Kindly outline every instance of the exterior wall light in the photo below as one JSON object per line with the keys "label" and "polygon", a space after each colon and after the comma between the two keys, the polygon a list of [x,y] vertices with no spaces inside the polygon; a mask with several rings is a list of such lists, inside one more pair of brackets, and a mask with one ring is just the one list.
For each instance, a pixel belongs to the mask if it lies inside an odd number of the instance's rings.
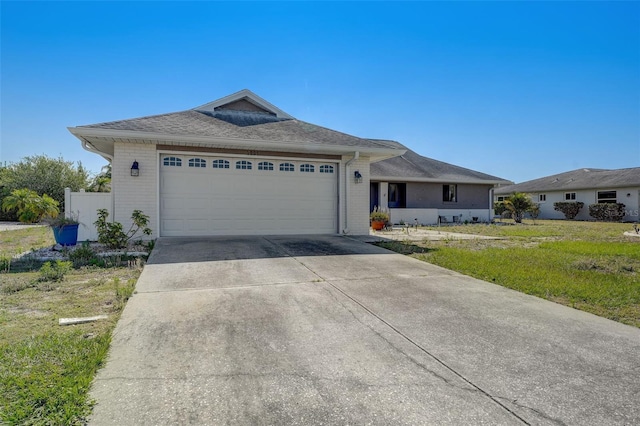
{"label": "exterior wall light", "polygon": [[139,177],[139,165],[137,161],[135,159],[134,162],[132,164],[130,172],[131,172],[131,176],[137,177],[138,175]]}
{"label": "exterior wall light", "polygon": [[362,183],[363,178],[362,177],[361,173],[357,170],[354,173],[355,183]]}

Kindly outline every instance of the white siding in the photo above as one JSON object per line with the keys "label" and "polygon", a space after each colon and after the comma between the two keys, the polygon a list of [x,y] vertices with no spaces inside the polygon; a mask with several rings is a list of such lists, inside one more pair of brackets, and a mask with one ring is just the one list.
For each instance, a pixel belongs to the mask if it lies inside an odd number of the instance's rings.
{"label": "white siding", "polygon": [[[131,226],[131,215],[134,209],[140,210],[146,215],[150,217],[150,222],[149,226],[153,232],[151,236],[146,238],[155,238],[159,237],[158,216],[158,188],[157,184],[158,178],[158,156],[155,145],[149,144],[121,143],[115,143],[114,150],[114,158],[112,162],[112,191],[114,198],[114,214],[110,219],[122,223],[125,230]],[[140,171],[139,176],[133,178],[130,174],[131,166],[134,160],[138,162]]]}

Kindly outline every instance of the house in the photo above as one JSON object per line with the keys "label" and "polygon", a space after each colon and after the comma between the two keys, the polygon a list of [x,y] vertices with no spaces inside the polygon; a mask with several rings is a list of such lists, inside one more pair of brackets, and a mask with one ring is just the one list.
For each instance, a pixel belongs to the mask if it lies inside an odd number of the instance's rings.
{"label": "house", "polygon": [[370,209],[380,206],[389,208],[391,222],[396,223],[404,222],[410,224],[417,222],[421,224],[433,224],[441,222],[489,222],[493,216],[493,209],[491,192],[495,185],[513,184],[512,182],[498,177],[446,163],[422,156],[396,142],[386,141],[387,145],[406,151],[401,155],[371,164],[370,175]]}
{"label": "house", "polygon": [[137,209],[149,216],[153,237],[227,235],[309,234],[332,233],[367,234],[369,226],[369,171],[371,163],[404,154],[405,150],[402,146],[357,137],[298,120],[250,91],[243,90],[223,98],[186,111],[73,127],[68,130],[79,139],[84,148],[106,158],[112,165],[112,218],[128,228],[132,211]]}
{"label": "house", "polygon": [[588,205],[596,203],[623,203],[627,209],[624,221],[638,221],[640,206],[640,167],[610,170],[606,169],[592,169],[584,168],[498,188],[494,192],[496,201],[503,201],[505,197],[515,192],[521,192],[530,194],[534,202],[539,204],[540,210],[539,219],[565,219],[563,213],[554,210],[554,203],[567,201],[583,202],[584,206],[575,219],[580,220],[593,220],[589,215]]}

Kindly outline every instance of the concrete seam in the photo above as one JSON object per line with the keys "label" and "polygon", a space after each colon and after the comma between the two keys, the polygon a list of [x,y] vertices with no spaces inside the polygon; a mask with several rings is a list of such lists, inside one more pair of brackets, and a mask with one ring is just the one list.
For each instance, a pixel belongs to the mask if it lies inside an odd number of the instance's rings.
{"label": "concrete seam", "polygon": [[375,313],[365,305],[344,291],[339,287],[333,283],[327,280],[310,268],[296,257],[287,252],[285,249],[267,238],[262,238],[279,248],[285,254],[295,260],[312,273],[317,276],[329,285],[345,296],[388,327],[404,339],[441,365],[446,369],[455,375],[491,400],[525,425],[531,424],[521,417],[511,409],[480,387],[440,359],[425,348],[424,348],[390,323]]}

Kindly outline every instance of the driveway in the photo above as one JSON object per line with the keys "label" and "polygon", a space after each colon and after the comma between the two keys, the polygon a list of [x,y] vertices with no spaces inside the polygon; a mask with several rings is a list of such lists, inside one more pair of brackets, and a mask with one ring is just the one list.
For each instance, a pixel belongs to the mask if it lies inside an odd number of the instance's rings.
{"label": "driveway", "polygon": [[115,330],[109,360],[94,382],[91,395],[98,401],[89,424],[340,424],[460,424],[640,425],[640,330],[468,277],[357,241],[340,236],[280,237],[160,238],[137,284],[137,292],[128,303]]}

